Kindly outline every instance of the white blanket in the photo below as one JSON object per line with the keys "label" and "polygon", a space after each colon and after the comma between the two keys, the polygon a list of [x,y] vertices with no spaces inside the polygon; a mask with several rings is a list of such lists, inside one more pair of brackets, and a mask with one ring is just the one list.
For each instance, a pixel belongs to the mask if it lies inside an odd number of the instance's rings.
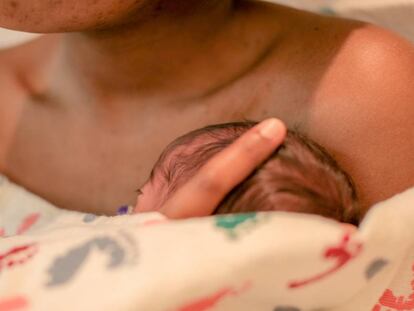
{"label": "white blanket", "polygon": [[211,217],[178,221],[168,221],[158,213],[129,216],[103,217],[59,210],[4,179],[0,187],[0,226],[4,236],[0,241],[0,311],[29,310],[112,310],[174,311],[228,310],[232,311],[365,310],[383,311],[414,310],[414,188],[374,207],[358,229],[316,216],[280,212]]}

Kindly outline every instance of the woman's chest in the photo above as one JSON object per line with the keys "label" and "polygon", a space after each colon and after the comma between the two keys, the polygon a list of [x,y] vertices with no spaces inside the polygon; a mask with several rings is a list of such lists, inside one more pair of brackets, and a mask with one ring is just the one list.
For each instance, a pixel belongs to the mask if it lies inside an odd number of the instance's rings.
{"label": "woman's chest", "polygon": [[298,91],[297,83],[278,75],[265,75],[261,74],[235,83],[230,87],[202,99],[179,103],[146,103],[141,100],[133,99],[128,102],[113,103],[101,109],[88,108],[88,104],[67,105],[62,107],[51,102],[42,102],[40,98],[33,102],[27,103],[14,115],[13,130],[9,131],[6,155],[2,170],[16,182],[61,207],[86,211],[111,213],[117,206],[135,203],[136,191],[148,177],[152,167],[159,155],[169,142],[191,130],[207,125],[232,121],[259,120],[272,116],[280,117],[291,127],[299,124],[308,92],[305,87]]}
{"label": "woman's chest", "polygon": [[115,113],[104,116],[91,118],[85,113],[71,114],[43,107],[23,109],[8,146],[4,163],[5,174],[24,187],[57,205],[64,208],[94,212],[112,213],[118,206],[135,203],[136,191],[146,180],[154,163],[166,145],[177,137],[189,131],[209,124],[260,118],[268,116],[268,109],[259,103],[259,98],[250,98],[249,101],[226,97],[221,104],[217,101],[208,105],[201,105],[194,108],[182,107],[178,109],[167,108],[159,111],[142,111],[134,110],[129,113]]}

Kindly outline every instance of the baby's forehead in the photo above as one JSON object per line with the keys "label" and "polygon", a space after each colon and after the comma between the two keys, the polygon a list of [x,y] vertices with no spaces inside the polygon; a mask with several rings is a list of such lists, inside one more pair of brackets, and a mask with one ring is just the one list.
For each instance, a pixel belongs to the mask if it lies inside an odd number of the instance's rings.
{"label": "baby's forehead", "polygon": [[205,134],[200,134],[193,137],[183,137],[180,139],[178,139],[169,145],[163,152],[154,167],[152,175],[152,178],[163,178],[169,180],[168,176],[171,175],[172,171],[180,165],[181,169],[187,165],[185,164],[191,165],[189,164],[197,159],[193,158],[208,144],[214,142],[213,138]]}

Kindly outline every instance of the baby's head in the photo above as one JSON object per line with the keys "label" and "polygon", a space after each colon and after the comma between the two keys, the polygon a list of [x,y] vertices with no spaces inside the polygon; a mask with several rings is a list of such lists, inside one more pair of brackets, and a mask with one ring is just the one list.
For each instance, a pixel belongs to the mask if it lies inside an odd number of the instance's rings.
{"label": "baby's head", "polygon": [[[249,212],[254,211],[286,211],[317,214],[343,222],[356,224],[359,218],[356,192],[351,179],[338,165],[334,159],[320,146],[299,133],[289,130],[283,144],[261,165],[225,197],[215,211],[216,214]],[[245,132],[256,124],[255,122],[241,122],[208,126],[191,132],[177,139],[167,146],[154,167],[149,180],[141,189],[137,204],[137,211],[144,211],[157,210],[172,194],[192,177],[209,159],[232,143]]]}

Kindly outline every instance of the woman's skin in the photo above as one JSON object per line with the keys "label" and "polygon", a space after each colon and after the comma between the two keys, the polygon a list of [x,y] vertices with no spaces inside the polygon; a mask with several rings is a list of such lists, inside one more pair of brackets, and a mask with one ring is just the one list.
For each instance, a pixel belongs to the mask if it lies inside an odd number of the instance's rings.
{"label": "woman's skin", "polygon": [[[248,177],[255,167],[266,159],[283,141],[286,136],[286,127],[280,120],[272,118],[262,122],[248,131],[239,138],[231,145],[215,156],[210,160],[182,187],[175,192],[158,211],[168,217],[177,219],[195,217],[207,216],[213,214],[215,209],[231,189]],[[147,210],[135,210],[135,212],[149,212],[154,210],[150,208]]]}
{"label": "woman's skin", "polygon": [[[1,0],[0,5],[0,26],[27,31],[52,33],[27,44],[0,52],[0,170],[16,182],[61,207],[99,213],[112,214],[118,205],[135,204],[136,190],[146,180],[151,167],[166,144],[181,134],[208,124],[233,121],[245,118],[256,120],[276,116],[292,127],[297,127],[326,148],[355,179],[364,209],[370,205],[414,185],[414,47],[396,35],[377,27],[359,22],[320,16],[276,5],[252,1],[210,0],[84,0]],[[237,163],[225,167],[228,172],[238,169]]]}

